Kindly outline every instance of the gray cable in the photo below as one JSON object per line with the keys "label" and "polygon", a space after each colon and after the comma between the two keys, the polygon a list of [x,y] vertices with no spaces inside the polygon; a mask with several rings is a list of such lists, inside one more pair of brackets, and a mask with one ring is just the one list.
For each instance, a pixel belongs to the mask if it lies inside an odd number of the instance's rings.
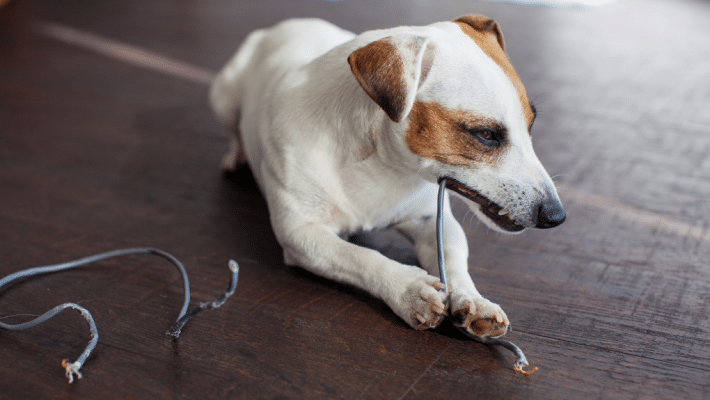
{"label": "gray cable", "polygon": [[[445,285],[445,292],[448,298],[449,290],[447,282],[443,243],[443,214],[445,194],[445,190],[447,182],[447,178],[441,178],[439,182],[438,200],[438,204],[436,226],[436,233],[439,268],[441,282]],[[500,345],[512,351],[518,358],[514,365],[514,370],[522,373],[528,375],[536,371],[537,367],[525,372],[523,368],[528,366],[528,362],[525,356],[519,347],[512,343],[506,340],[498,338],[483,338],[472,334],[462,327],[457,328],[468,337],[478,342],[489,345]]]}
{"label": "gray cable", "polygon": [[449,290],[445,265],[443,242],[443,217],[447,178],[441,178],[438,194],[438,201],[436,225],[436,232],[437,248],[440,277],[441,282],[444,284],[444,290],[447,296],[447,302],[448,300]]}
{"label": "gray cable", "polygon": [[68,363],[67,359],[62,360],[62,365],[65,369],[65,374],[71,384],[74,380],[73,376],[75,375],[80,379],[83,377],[79,371],[85,361],[96,346],[99,338],[98,332],[93,318],[88,310],[74,303],[65,303],[50,310],[38,317],[28,322],[13,325],[0,322],[0,328],[12,330],[22,330],[30,328],[40,324],[53,317],[62,311],[67,308],[73,308],[79,310],[88,323],[90,330],[91,338],[90,342],[77,360],[73,363]]}
{"label": "gray cable", "polygon": [[[44,274],[54,273],[74,268],[114,257],[138,254],[151,254],[165,258],[178,268],[182,277],[184,289],[184,301],[176,323],[167,333],[177,337],[181,329],[189,319],[205,309],[212,309],[220,306],[233,294],[237,284],[239,268],[235,261],[230,260],[229,267],[232,272],[231,280],[226,292],[216,301],[205,303],[196,308],[199,312],[192,311],[186,315],[190,300],[190,285],[186,270],[181,262],[169,253],[153,248],[134,248],[107,252],[64,263],[27,269],[11,274],[0,280],[0,289],[9,284],[22,279]],[[34,327],[48,320],[67,308],[73,308],[79,310],[89,325],[91,336],[90,342],[77,360],[73,363],[69,363],[66,359],[62,361],[62,365],[65,369],[69,384],[73,382],[75,374],[79,379],[83,377],[79,371],[90,354],[96,346],[99,336],[94,320],[89,311],[74,303],[65,303],[50,310],[33,320],[17,324],[7,324],[0,321],[0,328],[11,330],[22,330]],[[174,327],[179,325],[177,330],[173,331]]]}
{"label": "gray cable", "polygon": [[228,286],[223,295],[216,300],[209,302],[203,303],[189,311],[188,313],[180,317],[176,323],[165,333],[176,338],[179,337],[182,328],[190,319],[204,311],[214,309],[219,307],[226,302],[229,297],[233,294],[237,287],[239,269],[238,264],[233,260],[229,260],[229,267],[232,272],[232,277]]}
{"label": "gray cable", "polygon": [[184,289],[184,301],[178,319],[182,317],[187,311],[190,300],[190,286],[188,277],[185,269],[182,263],[170,254],[161,250],[153,248],[133,248],[106,252],[90,256],[77,260],[64,263],[27,269],[11,274],[0,280],[0,289],[8,284],[21,279],[34,276],[58,272],[70,269],[100,261],[110,258],[136,254],[153,254],[165,258],[175,265],[181,273]]}

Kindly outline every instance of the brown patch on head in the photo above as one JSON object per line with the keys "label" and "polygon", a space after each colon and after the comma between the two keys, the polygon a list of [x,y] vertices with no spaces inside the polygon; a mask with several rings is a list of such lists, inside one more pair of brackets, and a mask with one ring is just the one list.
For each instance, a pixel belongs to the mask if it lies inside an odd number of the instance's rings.
{"label": "brown patch on head", "polygon": [[505,42],[501,31],[496,21],[482,15],[471,14],[471,15],[462,16],[454,21],[460,24],[465,24],[482,34],[493,34],[499,46],[503,51],[505,48]]}
{"label": "brown patch on head", "polygon": [[406,94],[406,84],[403,79],[404,67],[400,58],[396,56],[398,49],[389,37],[371,43],[366,46],[354,51],[348,58],[352,72],[358,82],[372,100],[382,108],[391,120],[399,123],[404,117]]}
{"label": "brown patch on head", "polygon": [[495,21],[480,15],[468,15],[459,18],[454,21],[462,30],[467,35],[472,38],[485,54],[498,64],[513,84],[518,93],[525,118],[528,123],[528,129],[530,129],[535,117],[535,113],[529,102],[525,88],[505,52],[505,45],[502,33],[498,25]]}
{"label": "brown patch on head", "polygon": [[494,129],[501,129],[495,121],[477,116],[465,111],[450,110],[437,103],[421,102],[415,102],[410,113],[410,121],[406,131],[405,141],[412,152],[422,157],[438,161],[450,165],[461,166],[482,163],[494,164],[505,149],[505,145],[491,148],[483,144],[466,130],[479,128]]}

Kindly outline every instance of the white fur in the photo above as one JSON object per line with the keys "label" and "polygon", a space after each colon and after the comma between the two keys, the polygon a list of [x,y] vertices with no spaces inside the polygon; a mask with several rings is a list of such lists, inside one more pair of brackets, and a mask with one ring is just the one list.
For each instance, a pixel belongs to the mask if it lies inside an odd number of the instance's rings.
{"label": "white fur", "polygon": [[[353,34],[318,19],[288,20],[269,29],[252,32],[213,82],[210,97],[217,117],[234,135],[231,149],[222,163],[229,170],[246,160],[267,201],[272,225],[287,264],[295,264],[320,275],[356,286],[384,300],[407,323],[420,329],[439,324],[447,298],[439,289],[435,235],[437,179],[445,175],[456,179],[504,206],[518,222],[530,228],[529,209],[537,193],[555,194],[552,182],[534,154],[517,92],[502,70],[454,23],[444,22],[422,27],[403,27]],[[425,46],[434,60],[427,78],[421,83],[418,72],[409,80],[406,104],[407,114],[414,101],[436,102],[452,109],[463,109],[507,123],[511,145],[502,160],[494,165],[453,166],[420,157],[410,151],[404,139],[409,119],[393,123],[355,80],[347,61],[351,52],[384,37],[392,37],[402,58],[421,65]],[[468,273],[468,244],[462,228],[453,217],[447,201],[445,212],[445,250],[451,293],[451,312],[468,308],[476,318],[491,318],[509,325],[505,312],[479,295]],[[392,261],[376,251],[351,244],[341,238],[351,233],[393,226],[413,242],[422,269]],[[478,216],[494,229],[500,229],[480,212],[478,204],[465,200]],[[501,189],[501,182],[516,188],[515,193]]]}

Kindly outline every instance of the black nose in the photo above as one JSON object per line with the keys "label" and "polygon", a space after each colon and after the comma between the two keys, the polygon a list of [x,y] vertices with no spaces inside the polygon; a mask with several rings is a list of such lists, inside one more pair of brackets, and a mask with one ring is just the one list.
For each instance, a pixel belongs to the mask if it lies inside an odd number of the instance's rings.
{"label": "black nose", "polygon": [[538,211],[536,228],[543,229],[552,228],[560,225],[566,220],[566,215],[559,200],[549,200],[544,202],[539,206]]}

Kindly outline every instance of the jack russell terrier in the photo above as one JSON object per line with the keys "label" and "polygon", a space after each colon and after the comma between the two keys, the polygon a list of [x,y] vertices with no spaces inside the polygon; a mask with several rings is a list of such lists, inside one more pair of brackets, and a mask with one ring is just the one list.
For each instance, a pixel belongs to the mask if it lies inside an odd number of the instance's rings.
{"label": "jack russell terrier", "polygon": [[[267,202],[271,223],[287,265],[298,265],[318,275],[359,287],[379,298],[414,329],[435,328],[449,311],[455,325],[479,337],[496,337],[505,334],[510,322],[502,309],[479,294],[468,272],[468,245],[463,229],[453,217],[448,200],[444,212],[445,261],[448,268],[450,296],[447,300],[438,272],[435,226],[438,179],[448,178],[448,189],[460,196],[478,218],[495,231],[513,233],[529,228],[550,228],[560,225],[566,217],[552,181],[533,151],[530,132],[536,113],[519,78],[506,55],[503,36],[496,22],[480,15],[468,15],[451,22],[442,22],[422,27],[406,26],[355,34],[318,19],[287,20],[271,28],[253,31],[211,84],[210,101],[218,119],[233,134],[229,151],[222,163],[224,170],[233,170],[247,162]],[[373,250],[348,242],[346,237],[357,232],[392,227],[412,242],[421,267],[398,263]]]}

